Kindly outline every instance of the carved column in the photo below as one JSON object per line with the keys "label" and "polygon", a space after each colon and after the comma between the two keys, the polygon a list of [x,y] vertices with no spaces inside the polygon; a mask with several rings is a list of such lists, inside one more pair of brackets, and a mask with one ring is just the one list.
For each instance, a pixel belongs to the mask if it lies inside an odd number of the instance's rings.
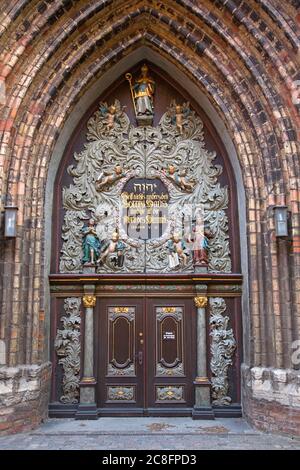
{"label": "carved column", "polygon": [[97,408],[95,398],[95,392],[96,380],[94,376],[94,308],[96,304],[95,285],[85,285],[84,288],[83,305],[85,309],[84,350],[84,358],[83,375],[80,384],[80,403],[76,415],[76,419],[97,419]]}
{"label": "carved column", "polygon": [[210,383],[207,376],[207,356],[206,333],[206,308],[208,301],[206,294],[207,290],[207,286],[197,286],[196,289],[199,295],[194,298],[195,304],[197,308],[197,375],[194,382],[195,388],[195,403],[192,414],[193,419],[214,419],[214,414],[211,406],[210,389]]}

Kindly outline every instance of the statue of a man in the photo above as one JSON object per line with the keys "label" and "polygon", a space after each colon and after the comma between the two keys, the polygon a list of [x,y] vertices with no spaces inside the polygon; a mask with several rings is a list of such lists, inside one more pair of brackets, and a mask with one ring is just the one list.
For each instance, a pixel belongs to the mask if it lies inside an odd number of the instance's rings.
{"label": "statue of a man", "polygon": [[116,253],[117,257],[115,259],[115,265],[119,267],[122,267],[124,263],[124,251],[126,247],[125,243],[121,240],[118,232],[114,232],[111,239],[104,242],[102,249],[102,253],[100,257],[100,261],[103,262],[105,261],[108,255],[112,253]]}
{"label": "statue of a man", "polygon": [[204,228],[203,221],[201,217],[196,217],[196,223],[192,230],[193,234],[192,233],[193,249],[193,254],[195,266],[200,266],[207,267],[209,262],[208,257],[209,239],[212,238],[212,233],[208,230]]}
{"label": "statue of a man", "polygon": [[169,265],[171,269],[175,268],[175,267],[179,266],[180,262],[182,262],[183,266],[187,265],[188,256],[185,252],[185,251],[187,247],[185,241],[181,239],[178,233],[174,233],[168,241],[167,248],[168,246],[169,256]]}
{"label": "statue of a man", "polygon": [[85,264],[95,264],[100,254],[101,243],[98,238],[95,228],[95,223],[94,219],[90,219],[88,225],[88,226],[83,227],[82,231],[83,235],[83,239],[82,243],[83,249],[83,255],[82,262]]}
{"label": "statue of a man", "polygon": [[146,115],[152,116],[154,112],[153,99],[155,88],[155,83],[153,79],[148,76],[148,68],[146,64],[144,64],[141,69],[141,75],[136,81],[133,87],[135,103],[136,111],[137,116],[141,116]]}

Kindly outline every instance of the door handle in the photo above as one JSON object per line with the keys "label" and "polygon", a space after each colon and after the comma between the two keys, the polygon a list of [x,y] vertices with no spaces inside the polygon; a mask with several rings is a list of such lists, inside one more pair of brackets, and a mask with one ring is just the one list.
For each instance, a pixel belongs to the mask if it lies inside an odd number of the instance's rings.
{"label": "door handle", "polygon": [[143,353],[144,352],[140,351],[138,353],[138,359],[139,365],[142,365],[143,363]]}

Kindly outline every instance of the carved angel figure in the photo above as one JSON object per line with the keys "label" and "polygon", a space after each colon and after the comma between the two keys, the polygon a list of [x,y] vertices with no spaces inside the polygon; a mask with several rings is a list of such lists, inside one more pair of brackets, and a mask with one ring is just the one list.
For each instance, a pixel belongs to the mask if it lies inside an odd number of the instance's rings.
{"label": "carved angel figure", "polygon": [[114,167],[114,172],[110,172],[104,171],[100,173],[96,181],[95,186],[97,191],[103,191],[106,186],[107,188],[112,185],[117,181],[126,176],[123,172],[123,168],[118,164]]}
{"label": "carved angel figure", "polygon": [[183,129],[184,119],[190,114],[189,103],[185,103],[184,105],[179,105],[173,102],[173,106],[175,107],[175,116],[172,117],[171,122],[176,125],[176,127],[180,135],[184,134],[183,133]]}
{"label": "carved angel figure", "polygon": [[173,165],[168,165],[167,169],[164,172],[166,177],[171,180],[177,186],[183,191],[192,192],[195,186],[196,182],[194,179],[190,179],[189,182],[186,178],[187,172],[186,168],[180,171],[176,169]]}

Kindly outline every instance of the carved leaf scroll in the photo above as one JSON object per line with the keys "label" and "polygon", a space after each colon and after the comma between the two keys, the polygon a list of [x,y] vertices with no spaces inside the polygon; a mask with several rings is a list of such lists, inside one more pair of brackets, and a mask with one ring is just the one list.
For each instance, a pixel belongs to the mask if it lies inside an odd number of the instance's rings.
{"label": "carved leaf scroll", "polygon": [[229,317],[223,315],[226,310],[226,304],[223,298],[210,298],[210,322],[211,350],[211,371],[213,375],[211,380],[212,386],[212,392],[213,404],[218,405],[229,405],[232,401],[228,394],[229,387],[228,380],[228,368],[233,364],[233,356],[236,349],[236,343],[232,329],[228,327]]}
{"label": "carved leaf scroll", "polygon": [[[193,266],[191,253],[185,266],[169,268],[167,243],[171,230],[183,232],[182,217],[191,220],[194,207],[200,207],[203,218],[213,235],[209,242],[209,272],[231,272],[231,264],[228,233],[228,219],[226,213],[228,205],[228,196],[227,187],[221,187],[218,180],[223,168],[213,164],[216,154],[205,149],[202,120],[190,109],[188,102],[183,105],[183,132],[179,133],[174,120],[175,112],[175,101],[162,117],[157,127],[133,127],[117,99],[115,103],[116,113],[112,129],[107,127],[107,103],[101,103],[99,110],[87,122],[87,142],[81,152],[74,155],[75,165],[69,167],[68,172],[74,181],[71,185],[63,188],[63,206],[65,213],[62,231],[63,244],[60,261],[60,273],[82,273],[82,228],[91,215],[95,220],[99,240],[107,240],[120,222],[120,195],[125,184],[131,177],[152,178],[160,178],[167,188],[170,196],[168,207],[168,228],[160,238],[144,241],[131,239],[120,227],[120,236],[126,246],[124,253],[124,263],[121,267],[116,263],[114,254],[110,254],[97,268],[97,272],[156,272],[163,273],[181,271],[192,272]],[[192,191],[185,191],[166,177],[165,169],[172,164],[181,172],[185,172],[187,181],[195,181]],[[96,181],[101,173],[113,173],[116,163],[121,166],[125,175],[119,181],[100,191],[96,191]]]}
{"label": "carved leaf scroll", "polygon": [[56,353],[59,358],[58,364],[62,366],[63,370],[63,377],[62,382],[63,394],[60,398],[61,403],[78,403],[79,399],[79,385],[80,363],[80,327],[81,321],[80,312],[81,298],[71,297],[65,299],[64,304],[65,314],[61,319],[63,327],[62,329],[58,329],[54,345]]}

